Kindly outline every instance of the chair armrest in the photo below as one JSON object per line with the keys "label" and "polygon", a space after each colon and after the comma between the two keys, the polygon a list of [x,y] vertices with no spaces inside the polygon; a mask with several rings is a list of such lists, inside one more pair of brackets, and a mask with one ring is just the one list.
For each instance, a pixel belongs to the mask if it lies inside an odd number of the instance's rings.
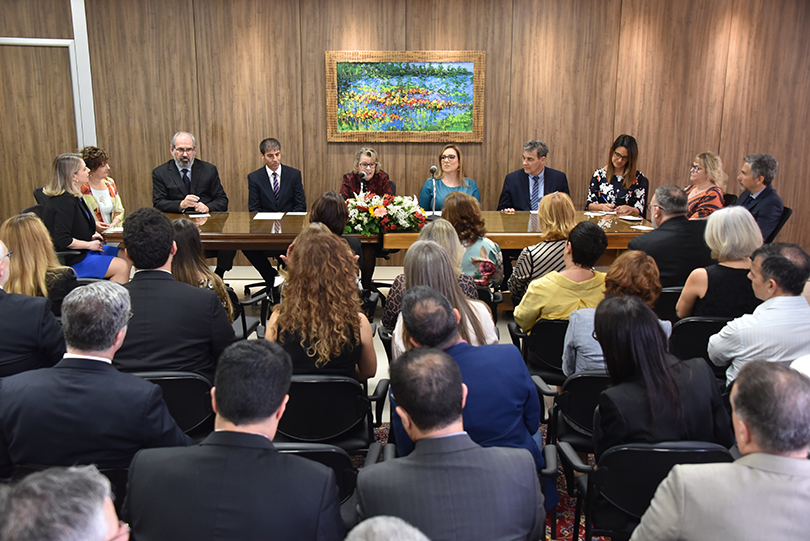
{"label": "chair armrest", "polygon": [[372,333],[372,337],[377,334],[377,325],[376,323],[372,323],[370,324]]}
{"label": "chair armrest", "polygon": [[546,444],[543,448],[543,453],[545,461],[545,468],[540,473],[540,477],[556,477],[558,474],[558,468],[557,449],[555,444]]}
{"label": "chair armrest", "polygon": [[374,426],[377,427],[381,426],[382,420],[383,412],[388,395],[389,383],[389,379],[382,379],[378,382],[373,394],[368,396],[368,399],[373,402],[376,402],[375,407],[375,419]]}
{"label": "chair armrest", "polygon": [[243,306],[249,306],[257,304],[262,301],[266,300],[268,297],[267,292],[260,294],[245,300],[240,300],[239,303]]}
{"label": "chair armrest", "polygon": [[583,463],[580,457],[569,443],[564,441],[559,441],[556,445],[559,452],[560,459],[567,465],[576,471],[584,473],[592,473],[596,470],[592,467]]}
{"label": "chair armrest", "polygon": [[513,343],[517,347],[522,351],[522,347],[521,343],[522,339],[528,338],[527,334],[523,332],[517,324],[513,322],[509,322],[507,325],[509,332],[511,338]]}
{"label": "chair armrest", "polygon": [[383,448],[382,444],[378,442],[373,442],[369,447],[367,454],[364,461],[363,467],[365,467],[378,462],[382,454]]}
{"label": "chair armrest", "polygon": [[543,380],[541,376],[537,375],[532,375],[531,377],[539,393],[545,396],[555,397],[559,394],[556,388],[551,387]]}
{"label": "chair armrest", "polygon": [[494,304],[501,304],[503,301],[503,295],[501,291],[496,291],[493,293],[492,302]]}
{"label": "chair armrest", "polygon": [[395,444],[386,444],[383,448],[383,456],[382,458],[383,462],[397,458],[397,449]]}

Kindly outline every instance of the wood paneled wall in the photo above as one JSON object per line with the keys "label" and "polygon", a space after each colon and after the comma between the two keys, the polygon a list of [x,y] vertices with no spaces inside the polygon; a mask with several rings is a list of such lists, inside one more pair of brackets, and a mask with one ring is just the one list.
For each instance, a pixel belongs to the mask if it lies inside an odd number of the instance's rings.
{"label": "wood paneled wall", "polygon": [[[787,0],[775,4],[761,0],[671,1],[667,0],[518,0],[494,2],[490,0],[169,0],[86,0],[99,145],[110,153],[113,173],[129,210],[151,204],[151,169],[170,158],[168,141],[175,130],[190,130],[199,138],[199,158],[217,164],[233,211],[247,210],[247,173],[262,165],[257,146],[264,136],[281,140],[284,162],[302,170],[309,203],[327,189],[338,189],[341,175],[350,170],[357,144],[326,143],[324,53],[328,50],[485,50],[487,54],[484,143],[461,145],[467,173],[479,183],[484,209],[495,209],[504,174],[520,167],[521,143],[536,136],[551,147],[547,165],[567,172],[575,205],[582,207],[592,172],[605,163],[608,146],[619,133],[631,133],[640,141],[640,167],[655,187],[666,183],[686,184],[692,156],[707,149],[719,152],[730,176],[728,192],[739,193],[736,177],[743,155],[769,151],[781,162],[775,185],[787,205],[797,210],[779,238],[810,246],[809,218],[800,206],[810,199],[810,183],[800,181],[800,172],[809,169],[810,123],[810,37],[804,29],[810,24],[810,2]],[[17,177],[5,167],[3,216],[30,203],[25,190],[8,190],[20,177],[42,178],[42,167],[67,143],[55,136],[46,144],[22,141],[7,122],[0,139],[5,154],[22,154]],[[401,194],[418,194],[441,144],[373,144]],[[64,38],[69,0],[51,0],[47,18],[38,4],[15,0],[0,24],[1,34]],[[51,123],[36,106],[27,108],[33,122]],[[40,167],[36,175],[25,174],[33,167]],[[74,132],[73,126],[52,128]]]}

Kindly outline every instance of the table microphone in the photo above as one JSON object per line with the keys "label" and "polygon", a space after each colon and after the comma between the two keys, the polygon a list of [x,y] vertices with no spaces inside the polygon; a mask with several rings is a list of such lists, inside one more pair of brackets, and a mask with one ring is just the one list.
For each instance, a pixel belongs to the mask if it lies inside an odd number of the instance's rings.
{"label": "table microphone", "polygon": [[366,191],[365,190],[365,183],[366,173],[362,171],[361,170],[358,174],[361,180],[360,181],[360,187],[361,193]]}
{"label": "table microphone", "polygon": [[435,175],[437,171],[437,167],[433,164],[430,168],[433,189],[432,206],[432,210],[431,215],[427,220],[436,220],[436,208],[435,210],[436,202],[436,182]]}

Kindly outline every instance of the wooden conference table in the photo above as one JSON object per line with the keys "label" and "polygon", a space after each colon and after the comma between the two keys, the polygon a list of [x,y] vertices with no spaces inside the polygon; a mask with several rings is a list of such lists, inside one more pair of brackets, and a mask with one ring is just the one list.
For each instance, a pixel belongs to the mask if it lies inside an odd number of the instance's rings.
{"label": "wooden conference table", "polygon": [[[309,221],[306,215],[286,214],[279,220],[255,220],[253,212],[212,213],[208,218],[190,218],[200,226],[202,243],[206,249],[228,249],[283,250],[292,242]],[[487,237],[499,244],[502,249],[519,249],[539,242],[541,238],[536,216],[528,212],[517,212],[513,214],[506,214],[495,211],[482,212],[487,228]],[[645,232],[631,227],[640,224],[651,227],[650,221],[633,222],[614,216],[588,217],[580,210],[577,214],[577,221],[590,220],[602,226],[608,238],[607,252],[599,264],[609,263],[622,251],[627,249],[628,241]],[[418,233],[389,233],[381,236],[383,247],[389,249],[406,249],[417,240]],[[122,242],[122,234],[118,232],[105,235],[108,242]],[[380,243],[380,236],[363,237],[358,235],[362,243]],[[173,219],[183,216],[179,214],[166,214]]]}

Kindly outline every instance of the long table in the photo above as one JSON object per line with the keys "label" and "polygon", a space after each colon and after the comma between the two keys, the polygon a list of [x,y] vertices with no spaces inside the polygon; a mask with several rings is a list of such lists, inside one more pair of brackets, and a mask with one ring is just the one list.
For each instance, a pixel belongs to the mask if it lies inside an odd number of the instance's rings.
{"label": "long table", "polygon": [[[279,220],[253,220],[256,213],[248,212],[212,213],[208,218],[190,218],[200,226],[202,243],[206,249],[229,249],[284,250],[308,223],[308,216],[286,214]],[[483,213],[489,237],[504,249],[519,249],[536,243],[542,240],[536,215],[526,212],[510,214],[491,211]],[[619,251],[627,250],[627,242],[644,232],[631,227],[640,224],[650,226],[649,221],[631,222],[615,216],[588,217],[584,212],[577,212],[577,221],[589,220],[599,224],[605,230],[608,240],[608,257],[611,261]],[[407,249],[418,238],[418,233],[390,233],[380,236],[358,236],[363,243],[381,243],[387,249]],[[122,242],[122,234],[118,232],[105,235],[109,242]],[[183,217],[179,214],[166,214],[172,219]]]}

